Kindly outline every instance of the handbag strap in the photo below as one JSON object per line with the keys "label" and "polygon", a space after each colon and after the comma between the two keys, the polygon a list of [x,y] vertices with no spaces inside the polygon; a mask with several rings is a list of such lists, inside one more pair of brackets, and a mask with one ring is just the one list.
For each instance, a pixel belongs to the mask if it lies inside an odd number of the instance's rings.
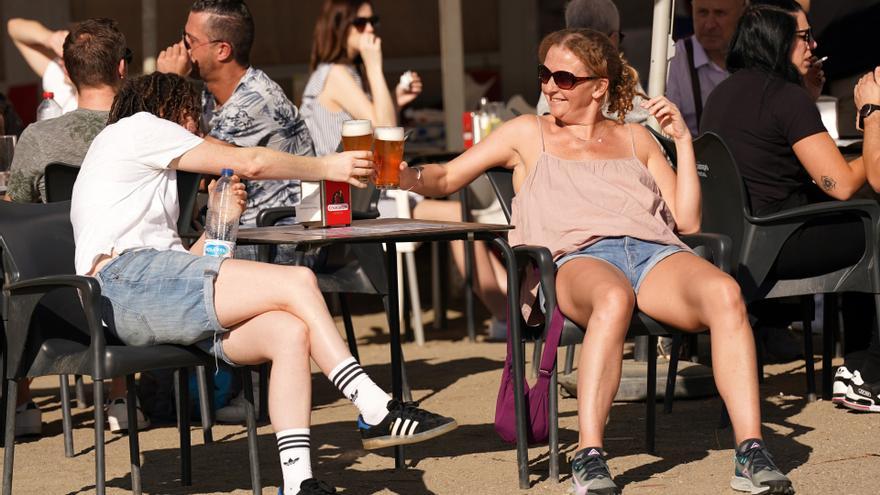
{"label": "handbag strap", "polygon": [[552,313],[548,325],[539,370],[539,379],[548,379],[556,365],[557,351],[563,327],[565,322],[565,318],[557,304]]}
{"label": "handbag strap", "polygon": [[694,65],[694,50],[692,38],[685,38],[684,43],[686,50],[692,88],[693,99],[694,101],[697,126],[699,126],[703,109],[703,105],[699,77],[697,70]]}

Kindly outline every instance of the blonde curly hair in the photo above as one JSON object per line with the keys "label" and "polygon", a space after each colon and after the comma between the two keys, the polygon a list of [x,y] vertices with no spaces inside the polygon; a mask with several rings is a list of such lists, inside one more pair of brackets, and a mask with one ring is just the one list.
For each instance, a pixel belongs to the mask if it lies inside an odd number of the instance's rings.
{"label": "blonde curly hair", "polygon": [[633,107],[633,98],[637,95],[647,97],[638,91],[638,74],[634,68],[629,65],[624,57],[614,46],[606,34],[590,29],[568,28],[548,34],[542,41],[539,47],[539,58],[543,63],[551,47],[558,46],[569,51],[579,59],[590,72],[609,81],[609,89],[607,94],[608,112],[617,115],[617,120],[622,123],[626,115]]}

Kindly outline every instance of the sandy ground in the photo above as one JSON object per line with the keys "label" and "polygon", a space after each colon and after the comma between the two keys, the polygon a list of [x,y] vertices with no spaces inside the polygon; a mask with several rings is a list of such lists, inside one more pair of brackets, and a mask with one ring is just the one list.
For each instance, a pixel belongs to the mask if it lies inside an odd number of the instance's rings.
{"label": "sandy ground", "polygon": [[[390,451],[362,451],[355,425],[356,410],[319,374],[315,373],[312,451],[315,474],[349,494],[498,494],[519,492],[514,449],[497,438],[492,423],[505,348],[504,344],[465,341],[460,318],[451,320],[451,329],[440,332],[429,330],[429,342],[422,348],[408,342],[404,350],[414,397],[428,409],[457,418],[460,428],[439,440],[407,448],[408,469],[395,472]],[[805,386],[803,361],[768,367],[761,393],[765,436],[780,467],[790,473],[799,494],[877,494],[876,476],[880,471],[880,415],[852,413],[822,401],[807,403],[802,395]],[[677,401],[672,415],[658,414],[657,457],[644,452],[644,403],[615,404],[607,431],[606,448],[615,480],[630,494],[733,494],[727,483],[732,472],[732,431],[716,429],[721,406],[719,398]],[[215,443],[204,446],[199,428],[193,427],[193,486],[180,487],[176,429],[170,426],[154,427],[140,434],[144,492],[154,494],[243,494],[251,491],[244,428],[237,425],[219,425],[214,428]],[[36,400],[44,412],[44,436],[19,441],[15,450],[14,493],[69,494],[94,492],[92,409],[74,409],[75,458],[64,458],[57,378],[38,379],[34,385]],[[575,400],[561,399],[562,480],[549,480],[546,446],[530,449],[532,494],[563,494],[570,485],[568,460],[577,444]],[[382,387],[390,386],[387,334],[381,331],[383,314],[356,316],[362,363]],[[106,433],[108,493],[126,493],[130,488],[127,437]],[[272,429],[265,424],[258,429],[264,494],[275,494],[281,477]]]}

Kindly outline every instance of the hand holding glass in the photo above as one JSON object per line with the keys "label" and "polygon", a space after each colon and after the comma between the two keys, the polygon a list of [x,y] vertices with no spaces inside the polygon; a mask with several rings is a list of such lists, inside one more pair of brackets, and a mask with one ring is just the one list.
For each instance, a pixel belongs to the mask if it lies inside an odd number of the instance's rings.
{"label": "hand holding glass", "polygon": [[[343,151],[372,151],[373,141],[373,131],[371,122],[368,120],[350,120],[343,122],[342,128],[342,139]],[[366,184],[369,178],[368,176],[357,177],[362,183]]]}

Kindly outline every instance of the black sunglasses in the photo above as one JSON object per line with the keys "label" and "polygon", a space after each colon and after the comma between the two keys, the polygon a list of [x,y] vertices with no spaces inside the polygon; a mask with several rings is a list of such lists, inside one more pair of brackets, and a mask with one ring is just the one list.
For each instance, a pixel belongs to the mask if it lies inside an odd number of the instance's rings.
{"label": "black sunglasses", "polygon": [[373,26],[374,30],[378,28],[380,21],[379,15],[374,15],[369,17],[355,17],[352,22],[352,24],[359,32],[364,30],[368,23]]}
{"label": "black sunglasses", "polygon": [[602,78],[598,76],[586,76],[582,77],[576,76],[570,72],[566,71],[558,71],[552,72],[543,64],[538,66],[538,72],[539,78],[542,84],[547,84],[552,77],[555,83],[560,89],[567,90],[583,82]]}
{"label": "black sunglasses", "polygon": [[[193,47],[189,41],[186,33],[183,28],[181,31],[181,37],[184,44],[185,50],[191,50]],[[201,43],[197,43],[196,48],[201,46],[220,42],[224,41],[219,39],[215,39],[211,40]]]}
{"label": "black sunglasses", "polygon": [[811,27],[803,30],[799,30],[795,32],[795,35],[800,38],[809,45],[815,41]]}
{"label": "black sunglasses", "polygon": [[130,48],[126,47],[122,58],[128,65],[131,65],[133,61],[133,53]]}

